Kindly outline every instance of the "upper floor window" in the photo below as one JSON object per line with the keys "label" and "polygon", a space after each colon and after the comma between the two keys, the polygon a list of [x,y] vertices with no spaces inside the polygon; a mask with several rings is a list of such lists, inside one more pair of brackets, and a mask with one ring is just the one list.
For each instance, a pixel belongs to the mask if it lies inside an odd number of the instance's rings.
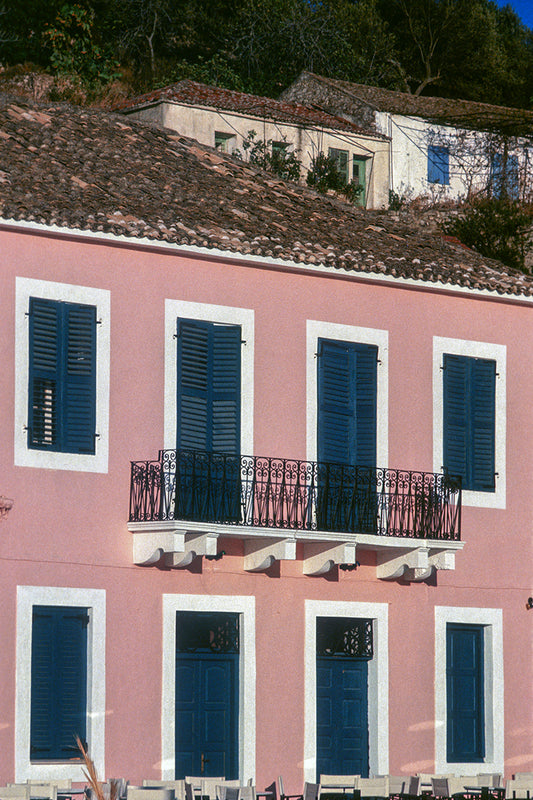
{"label": "upper floor window", "polygon": [[449,185],[449,148],[442,146],[429,145],[428,150],[428,182],[444,185]]}
{"label": "upper floor window", "polygon": [[108,464],[110,342],[110,295],[109,290],[20,277],[16,279],[15,374],[15,465],[24,466],[94,472],[106,472]]}
{"label": "upper floor window", "polygon": [[96,429],[96,308],[92,306],[31,297],[29,305],[29,381],[28,404],[28,447],[74,453],[94,454]]}
{"label": "upper floor window", "polygon": [[495,488],[495,398],[496,362],[493,360],[449,354],[443,354],[443,422],[444,440],[443,444],[444,466],[452,475],[461,475],[463,488],[467,490],[493,492]]}

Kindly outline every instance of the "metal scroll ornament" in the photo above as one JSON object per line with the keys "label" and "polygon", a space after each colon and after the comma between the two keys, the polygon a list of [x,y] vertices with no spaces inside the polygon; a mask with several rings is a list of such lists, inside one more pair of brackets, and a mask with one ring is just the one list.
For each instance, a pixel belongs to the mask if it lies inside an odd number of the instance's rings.
{"label": "metal scroll ornament", "polygon": [[200,652],[239,654],[239,614],[216,612],[177,612],[176,641],[177,652],[187,653]]}
{"label": "metal scroll ornament", "polygon": [[373,619],[339,618],[327,618],[317,618],[317,655],[329,657],[342,657],[371,659],[373,655]]}

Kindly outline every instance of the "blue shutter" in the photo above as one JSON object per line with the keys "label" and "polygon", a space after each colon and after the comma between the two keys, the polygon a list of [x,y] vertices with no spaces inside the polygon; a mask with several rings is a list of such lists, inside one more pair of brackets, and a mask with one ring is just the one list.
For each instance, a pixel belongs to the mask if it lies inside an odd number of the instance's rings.
{"label": "blue shutter", "polygon": [[443,185],[449,185],[449,151],[447,147],[430,145],[428,148],[428,182],[433,183],[437,183]]}
{"label": "blue shutter", "polygon": [[318,458],[320,462],[373,467],[376,463],[377,385],[377,346],[340,342],[320,339],[318,362]]}
{"label": "blue shutter", "polygon": [[65,337],[64,369],[63,442],[65,452],[88,453],[95,453],[96,399],[96,308],[92,306],[69,304],[63,304],[63,329]]}
{"label": "blue shutter", "polygon": [[35,448],[77,453],[95,453],[96,400],[96,307],[35,298],[30,298],[29,315],[29,382],[28,445]]}
{"label": "blue shutter", "polygon": [[500,153],[493,153],[491,160],[491,183],[492,195],[497,198],[503,198],[507,197],[515,200],[519,198],[520,189],[518,155],[509,153],[505,156]]}
{"label": "blue shutter", "polygon": [[87,637],[88,611],[84,608],[71,608],[52,606],[36,606],[33,613],[31,671],[31,706],[30,757],[31,761],[50,760],[71,760],[80,756],[75,741],[77,734],[84,743],[86,739],[87,681]]}
{"label": "blue shutter", "polygon": [[443,365],[443,383],[444,393],[443,402],[444,466],[452,474],[462,476],[463,488],[476,491],[493,491],[495,484],[495,391],[496,365],[494,361],[490,360],[445,354]]}
{"label": "blue shutter", "polygon": [[196,320],[178,320],[177,339],[178,343],[177,430],[177,449],[195,449],[209,452],[213,451],[230,454],[240,454],[241,380],[241,326],[220,325]]}
{"label": "blue shutter", "polygon": [[484,634],[483,627],[448,623],[446,648],[447,656],[446,672],[447,678],[447,761],[452,762],[482,762],[485,755],[484,732],[484,673],[483,669],[484,651]]}

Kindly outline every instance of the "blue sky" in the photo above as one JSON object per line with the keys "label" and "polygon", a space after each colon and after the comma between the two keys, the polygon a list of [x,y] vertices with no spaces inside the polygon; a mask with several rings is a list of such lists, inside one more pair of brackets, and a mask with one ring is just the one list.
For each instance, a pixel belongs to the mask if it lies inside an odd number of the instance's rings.
{"label": "blue sky", "polygon": [[502,7],[508,4],[510,4],[522,20],[529,28],[533,29],[533,0],[496,0],[497,4]]}

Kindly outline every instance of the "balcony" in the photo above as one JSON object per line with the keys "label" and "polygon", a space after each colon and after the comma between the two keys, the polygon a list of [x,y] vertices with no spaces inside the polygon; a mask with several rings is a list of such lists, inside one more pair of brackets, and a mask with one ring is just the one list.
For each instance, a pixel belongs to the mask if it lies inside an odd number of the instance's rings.
{"label": "balcony", "polygon": [[161,450],[156,461],[132,461],[129,528],[134,535],[134,562],[140,564],[152,564],[163,558],[168,567],[188,566],[196,556],[216,557],[218,537],[237,536],[244,541],[244,569],[265,570],[277,559],[296,560],[296,543],[303,542],[303,574],[322,574],[337,564],[345,568],[356,567],[356,548],[376,551],[377,577],[385,579],[425,580],[435,569],[453,569],[455,552],[460,549],[461,487],[459,478],[441,474],[351,466],[285,459],[229,455],[187,450]]}

